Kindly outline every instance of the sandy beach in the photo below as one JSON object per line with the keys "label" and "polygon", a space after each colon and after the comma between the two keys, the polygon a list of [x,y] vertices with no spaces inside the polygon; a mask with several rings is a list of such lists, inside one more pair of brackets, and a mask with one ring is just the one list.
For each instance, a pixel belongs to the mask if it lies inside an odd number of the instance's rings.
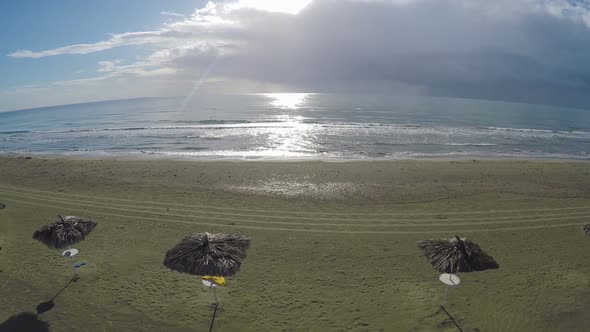
{"label": "sandy beach", "polygon": [[213,331],[456,331],[456,327],[439,308],[444,290],[437,274],[418,250],[417,240],[461,235],[476,242],[501,265],[497,270],[459,274],[462,284],[450,291],[447,308],[464,331],[586,331],[590,315],[590,238],[582,234],[579,225],[590,221],[590,163],[581,161],[479,160],[321,162],[248,162],[33,158],[0,157],[0,202],[7,205],[0,212],[0,324],[18,313],[33,312],[39,303],[48,300],[68,282],[71,272],[69,262],[31,237],[34,230],[54,220],[57,213],[94,218],[99,224],[86,240],[75,246],[80,249],[79,260],[89,262],[80,272],[81,277],[56,298],[55,307],[37,317],[50,324],[50,331],[203,331],[208,329],[213,295],[196,277],[167,270],[162,264],[166,251],[192,232],[236,232],[252,237],[252,245],[241,271],[219,293],[220,307]]}

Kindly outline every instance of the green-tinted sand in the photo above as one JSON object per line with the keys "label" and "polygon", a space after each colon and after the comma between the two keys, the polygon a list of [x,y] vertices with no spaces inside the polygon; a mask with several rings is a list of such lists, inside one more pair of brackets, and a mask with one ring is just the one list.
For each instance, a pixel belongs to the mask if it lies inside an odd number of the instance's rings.
{"label": "green-tinted sand", "polygon": [[417,250],[416,240],[461,235],[472,239],[499,262],[501,269],[460,275],[463,283],[450,291],[448,310],[467,331],[586,331],[590,317],[590,239],[581,232],[578,225],[590,220],[590,163],[543,161],[476,161],[316,162],[214,162],[30,159],[0,158],[0,201],[8,206],[0,212],[0,323],[20,312],[34,312],[36,305],[52,297],[68,280],[71,271],[66,259],[31,238],[33,230],[53,220],[57,212],[95,218],[99,224],[87,240],[75,246],[81,250],[79,260],[89,260],[89,265],[80,269],[81,279],[68,287],[56,300],[56,307],[38,317],[50,324],[50,331],[207,331],[211,313],[212,293],[202,287],[197,277],[170,272],[162,264],[165,252],[188,233],[204,231],[240,232],[252,237],[252,247],[240,273],[218,292],[221,304],[214,331],[456,331],[455,327],[438,309],[444,289],[435,272]]}

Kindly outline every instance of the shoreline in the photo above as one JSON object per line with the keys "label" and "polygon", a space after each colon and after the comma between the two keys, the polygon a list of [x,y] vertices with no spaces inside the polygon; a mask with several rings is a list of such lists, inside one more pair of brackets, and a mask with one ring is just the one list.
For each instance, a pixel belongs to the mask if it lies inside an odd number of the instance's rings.
{"label": "shoreline", "polygon": [[166,161],[207,162],[249,162],[292,163],[318,162],[335,163],[378,162],[404,162],[402,161],[418,162],[422,161],[429,162],[448,162],[483,161],[487,162],[502,161],[527,162],[590,162],[590,156],[583,158],[558,158],[536,157],[515,157],[517,156],[493,157],[465,156],[461,157],[417,157],[395,158],[345,158],[327,157],[323,158],[313,157],[288,157],[278,158],[274,157],[248,158],[241,158],[227,157],[217,158],[182,156],[161,155],[147,154],[133,154],[129,153],[121,154],[97,154],[93,155],[87,154],[64,154],[56,153],[52,154],[38,153],[14,153],[0,152],[0,158],[5,158],[22,159],[28,157],[39,159],[43,159],[94,160],[135,161]]}

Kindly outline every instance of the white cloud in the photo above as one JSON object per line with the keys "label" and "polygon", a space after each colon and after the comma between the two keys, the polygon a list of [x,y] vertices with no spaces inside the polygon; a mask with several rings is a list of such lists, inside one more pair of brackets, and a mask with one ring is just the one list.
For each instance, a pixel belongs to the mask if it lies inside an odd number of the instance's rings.
{"label": "white cloud", "polygon": [[115,66],[121,62],[121,60],[115,60],[113,61],[101,61],[98,63],[101,68],[97,70],[100,72],[111,72],[117,67]]}
{"label": "white cloud", "polygon": [[190,32],[195,38],[197,33],[203,34],[213,32],[206,29],[213,29],[223,26],[230,26],[237,23],[225,17],[233,12],[246,9],[252,9],[265,12],[279,12],[295,14],[309,4],[312,0],[292,0],[286,1],[264,0],[241,0],[236,2],[222,3],[208,2],[205,7],[196,10],[194,14],[189,18],[177,13],[162,11],[161,15],[185,18],[182,22],[175,22],[160,30],[114,34],[110,39],[93,43],[76,44],[42,51],[20,50],[8,54],[9,57],[18,58],[38,58],[68,54],[77,54],[82,55],[106,50],[121,46],[148,44],[165,43],[175,39],[182,39],[188,36],[182,32]]}
{"label": "white cloud", "polygon": [[267,0],[239,0],[239,1],[231,3],[225,5],[226,10],[234,10],[247,8],[262,11],[275,12],[291,14],[296,14],[309,5],[313,0],[291,0],[287,1]]}
{"label": "white cloud", "polygon": [[130,32],[112,35],[110,39],[94,43],[82,44],[78,44],[52,49],[36,52],[28,50],[21,50],[8,54],[9,57],[18,58],[40,58],[49,56],[53,56],[69,54],[75,54],[82,55],[106,50],[121,46],[132,45],[150,44],[159,43],[164,44],[172,39],[183,38],[183,34],[179,32],[166,29],[161,30],[134,32]]}
{"label": "white cloud", "polygon": [[212,1],[208,1],[204,8],[197,8],[193,16],[208,15],[216,15],[217,13],[217,7],[218,5],[216,3]]}
{"label": "white cloud", "polygon": [[19,50],[12,53],[8,54],[9,57],[18,58],[40,58],[50,56],[60,55],[65,54],[85,54],[92,53],[109,49],[122,44],[118,41],[113,39],[108,41],[103,41],[92,44],[79,44],[53,49],[38,52],[34,52],[29,50]]}
{"label": "white cloud", "polygon": [[185,16],[185,15],[178,13],[166,11],[162,11],[161,13],[160,11],[160,15],[164,16],[175,17],[184,18]]}

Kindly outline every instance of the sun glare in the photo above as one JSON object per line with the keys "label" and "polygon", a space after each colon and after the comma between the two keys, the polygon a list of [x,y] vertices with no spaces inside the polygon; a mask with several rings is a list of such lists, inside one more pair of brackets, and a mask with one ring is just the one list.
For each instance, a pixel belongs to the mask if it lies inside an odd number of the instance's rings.
{"label": "sun glare", "polygon": [[269,93],[263,95],[271,100],[269,103],[273,106],[280,108],[289,109],[295,109],[300,108],[304,104],[306,99],[309,94],[307,93]]}

